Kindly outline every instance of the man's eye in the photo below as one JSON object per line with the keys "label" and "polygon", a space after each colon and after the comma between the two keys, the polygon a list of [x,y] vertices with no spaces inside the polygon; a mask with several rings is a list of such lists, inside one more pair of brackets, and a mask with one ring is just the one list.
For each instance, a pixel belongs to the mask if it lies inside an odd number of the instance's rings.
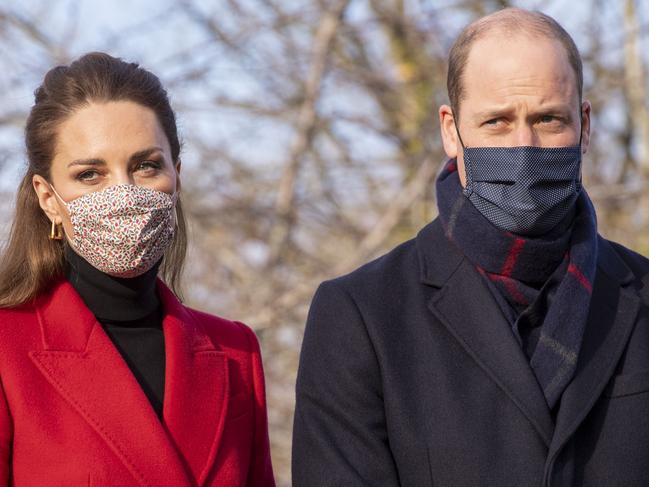
{"label": "man's eye", "polygon": [[541,123],[551,123],[555,121],[556,119],[556,117],[552,115],[545,115],[540,118]]}
{"label": "man's eye", "polygon": [[484,125],[491,126],[497,126],[501,124],[502,123],[502,119],[500,118],[493,118],[484,122]]}

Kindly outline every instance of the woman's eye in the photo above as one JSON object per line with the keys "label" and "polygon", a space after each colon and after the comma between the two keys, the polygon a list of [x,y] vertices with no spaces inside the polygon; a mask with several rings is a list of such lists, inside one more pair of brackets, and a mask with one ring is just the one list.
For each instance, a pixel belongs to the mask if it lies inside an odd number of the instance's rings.
{"label": "woman's eye", "polygon": [[77,175],[76,179],[83,181],[91,181],[95,179],[99,176],[98,172],[95,170],[88,170],[82,172]]}
{"label": "woman's eye", "polygon": [[141,170],[148,170],[146,171],[156,170],[160,169],[160,163],[156,161],[147,160],[140,163],[139,163],[136,169],[136,170],[140,171]]}

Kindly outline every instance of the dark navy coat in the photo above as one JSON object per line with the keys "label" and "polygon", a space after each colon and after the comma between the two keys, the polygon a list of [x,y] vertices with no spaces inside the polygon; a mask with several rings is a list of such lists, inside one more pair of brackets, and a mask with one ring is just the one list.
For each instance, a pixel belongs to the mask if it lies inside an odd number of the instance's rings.
{"label": "dark navy coat", "polygon": [[563,394],[556,418],[552,417],[528,361],[483,278],[444,235],[437,219],[410,241],[348,275],[322,284],[314,297],[306,327],[297,380],[293,448],[293,487],[350,486],[394,487],[531,486],[649,486],[649,259],[599,237],[598,263],[589,316],[575,376]]}

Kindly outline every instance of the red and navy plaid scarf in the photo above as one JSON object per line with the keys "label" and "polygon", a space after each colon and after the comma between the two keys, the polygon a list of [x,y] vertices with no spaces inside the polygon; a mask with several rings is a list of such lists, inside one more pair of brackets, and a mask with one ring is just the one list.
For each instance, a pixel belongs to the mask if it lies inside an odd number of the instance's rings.
{"label": "red and navy plaid scarf", "polygon": [[586,324],[596,267],[597,245],[597,229],[595,212],[586,191],[582,188],[574,211],[552,230],[543,236],[530,238],[519,236],[495,227],[463,195],[455,160],[447,162],[436,182],[439,216],[447,236],[485,278],[511,325],[514,333],[528,355],[531,367],[543,391],[550,409],[556,406],[564,389],[573,377]]}

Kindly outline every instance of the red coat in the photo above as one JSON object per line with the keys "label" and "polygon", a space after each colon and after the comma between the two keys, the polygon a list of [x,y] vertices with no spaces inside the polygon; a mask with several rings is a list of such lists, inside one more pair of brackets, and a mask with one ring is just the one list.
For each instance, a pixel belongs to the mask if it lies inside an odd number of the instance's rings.
{"label": "red coat", "polygon": [[269,449],[263,373],[259,347],[254,333],[243,324],[226,320],[187,308],[159,281],[158,288],[164,309],[163,325],[166,359],[163,422],[159,419],[129,368],[100,325],[69,283],[61,280],[51,292],[37,300],[35,305],[0,312],[0,485],[51,487],[91,486],[95,487],[126,486],[175,487],[220,486],[274,486]]}

